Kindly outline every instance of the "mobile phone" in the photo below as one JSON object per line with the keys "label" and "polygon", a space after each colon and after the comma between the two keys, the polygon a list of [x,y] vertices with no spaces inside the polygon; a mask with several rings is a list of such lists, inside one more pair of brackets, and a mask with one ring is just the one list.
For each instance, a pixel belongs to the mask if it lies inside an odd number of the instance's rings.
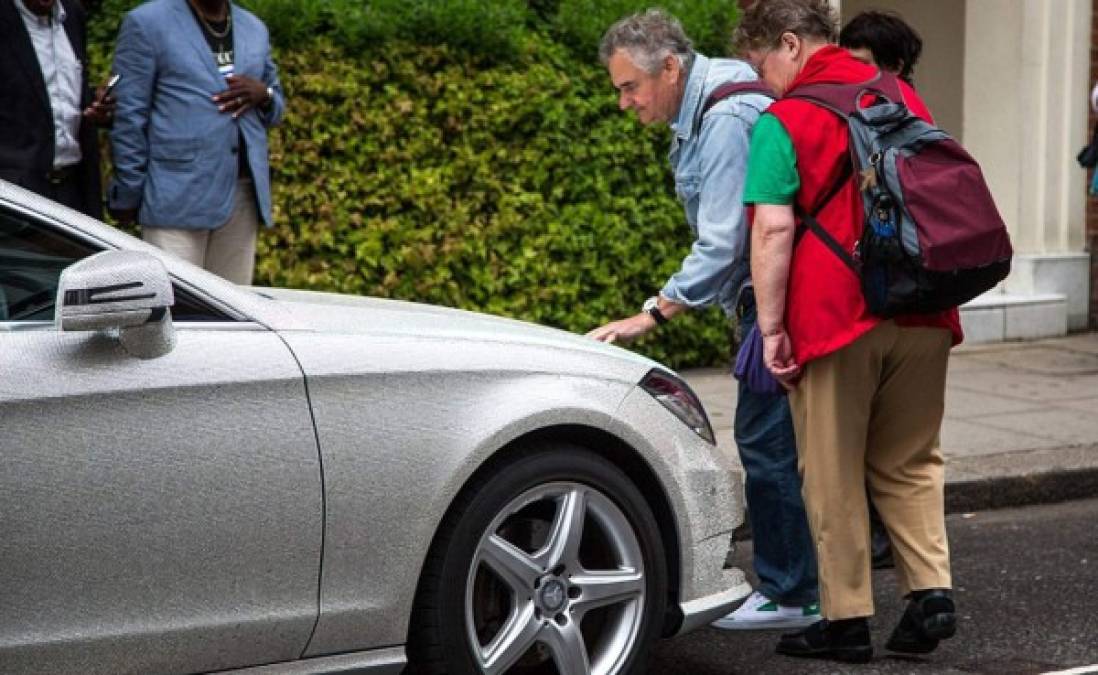
{"label": "mobile phone", "polygon": [[121,78],[121,74],[113,74],[109,79],[106,84],[102,94],[98,99],[100,101],[106,99],[111,93]]}

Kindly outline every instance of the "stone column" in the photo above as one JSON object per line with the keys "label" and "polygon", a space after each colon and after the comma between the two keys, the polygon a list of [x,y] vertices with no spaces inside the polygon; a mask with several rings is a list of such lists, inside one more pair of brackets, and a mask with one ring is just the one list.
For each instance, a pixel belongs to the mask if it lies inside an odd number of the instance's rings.
{"label": "stone column", "polygon": [[1088,318],[1090,257],[1085,250],[1086,177],[1073,158],[1086,141],[1090,59],[1091,0],[968,0],[966,10],[963,125],[963,144],[980,161],[1010,232],[1016,249],[1014,270],[1004,286],[1007,292],[1020,295],[1057,294],[1066,296],[1069,328],[1086,328]]}
{"label": "stone column", "polygon": [[[1098,197],[1087,197],[1087,234],[1088,242],[1087,247],[1091,254],[1091,270],[1090,281],[1091,287],[1090,328],[1098,328],[1098,252],[1098,206]],[[1091,34],[1089,39],[1090,51],[1090,83],[1098,82],[1098,0],[1092,0]],[[1092,111],[1090,115],[1090,126],[1091,130],[1098,122],[1098,116]],[[1088,174],[1088,187],[1090,178],[1092,174]]]}

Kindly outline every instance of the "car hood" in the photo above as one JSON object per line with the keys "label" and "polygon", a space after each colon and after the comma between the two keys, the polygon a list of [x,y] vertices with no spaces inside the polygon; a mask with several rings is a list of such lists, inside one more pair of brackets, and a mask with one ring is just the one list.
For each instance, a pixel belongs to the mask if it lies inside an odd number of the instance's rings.
{"label": "car hood", "polygon": [[632,374],[639,370],[644,372],[654,367],[666,368],[656,362],[629,351],[565,331],[517,320],[438,306],[369,297],[276,288],[253,288],[256,293],[277,305],[276,319],[271,326],[277,330],[308,331],[386,339],[435,340],[471,343],[498,343],[501,348],[512,346],[538,347],[599,357],[619,362]]}

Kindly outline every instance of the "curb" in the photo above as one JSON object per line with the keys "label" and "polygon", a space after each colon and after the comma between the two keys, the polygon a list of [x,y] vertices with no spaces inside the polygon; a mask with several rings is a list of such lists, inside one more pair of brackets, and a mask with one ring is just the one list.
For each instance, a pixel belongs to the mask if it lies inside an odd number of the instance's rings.
{"label": "curb", "polygon": [[1046,504],[1098,497],[1098,466],[1080,469],[1056,470],[1020,476],[988,478],[947,484],[945,491],[946,509],[947,514]]}

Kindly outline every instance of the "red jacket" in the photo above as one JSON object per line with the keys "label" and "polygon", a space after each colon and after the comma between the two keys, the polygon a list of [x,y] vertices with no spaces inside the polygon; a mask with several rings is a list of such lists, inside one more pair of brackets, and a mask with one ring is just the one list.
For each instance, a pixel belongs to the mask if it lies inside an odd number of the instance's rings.
{"label": "red jacket", "polygon": [[[882,321],[868,312],[861,291],[859,278],[813,234],[805,232],[794,250],[787,292],[785,323],[796,361],[803,364],[848,345]],[[805,212],[812,212],[823,195],[841,175],[850,159],[848,125],[834,113],[805,100],[785,98],[772,104],[767,111],[776,116],[792,139],[800,182],[796,203]],[[876,69],[853,58],[843,49],[829,45],[813,55],[790,87],[790,92],[805,84],[864,82],[875,76]],[[852,177],[817,216],[818,221],[845,249],[852,250],[863,228],[864,212],[855,182]],[[896,317],[898,325],[943,327],[952,330],[954,345],[963,338],[957,309],[940,313]],[[930,113],[913,89],[901,82],[905,102],[914,113],[930,122]]]}

